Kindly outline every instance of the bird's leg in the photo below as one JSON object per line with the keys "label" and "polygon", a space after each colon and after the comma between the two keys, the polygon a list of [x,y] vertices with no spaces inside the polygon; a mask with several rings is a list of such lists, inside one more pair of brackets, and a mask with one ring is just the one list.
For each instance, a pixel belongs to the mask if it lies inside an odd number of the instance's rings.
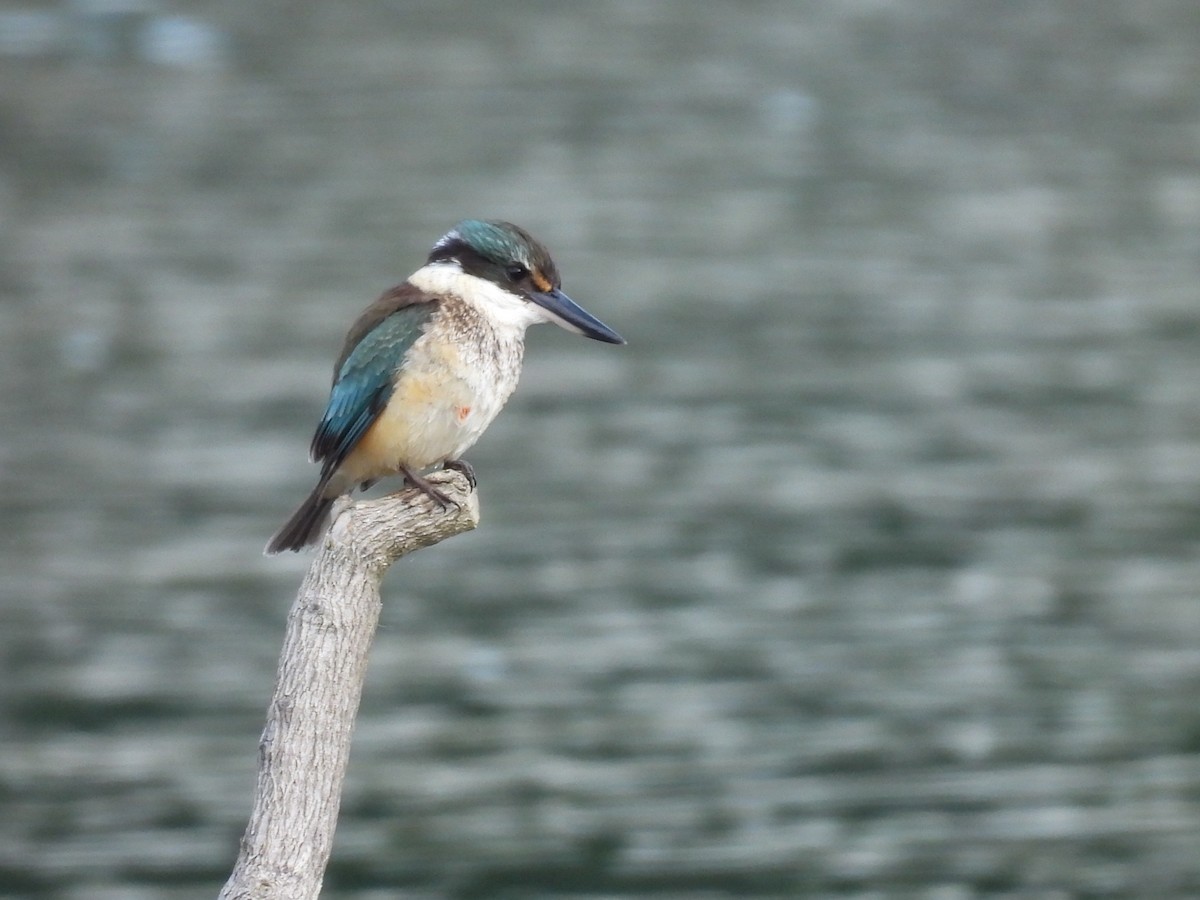
{"label": "bird's leg", "polygon": [[474,490],[477,486],[477,480],[472,465],[465,460],[461,459],[454,459],[452,460],[446,460],[443,464],[443,468],[460,472],[467,478],[470,488]]}
{"label": "bird's leg", "polygon": [[443,510],[447,509],[452,505],[456,505],[449,496],[423,477],[401,465],[400,470],[404,476],[407,483],[420,490],[440,505]]}

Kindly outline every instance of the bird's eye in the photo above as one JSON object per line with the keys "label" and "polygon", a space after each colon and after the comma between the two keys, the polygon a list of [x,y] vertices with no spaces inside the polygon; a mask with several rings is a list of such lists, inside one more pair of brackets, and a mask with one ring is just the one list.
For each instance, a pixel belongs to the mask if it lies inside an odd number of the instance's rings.
{"label": "bird's eye", "polygon": [[518,264],[512,264],[506,270],[506,275],[510,282],[516,283],[526,278],[529,274],[529,270],[523,266]]}

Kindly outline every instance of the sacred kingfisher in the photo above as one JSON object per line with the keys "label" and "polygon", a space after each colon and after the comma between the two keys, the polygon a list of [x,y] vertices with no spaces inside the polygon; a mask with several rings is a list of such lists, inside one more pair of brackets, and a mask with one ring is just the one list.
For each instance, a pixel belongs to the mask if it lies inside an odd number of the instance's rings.
{"label": "sacred kingfisher", "polygon": [[336,498],[384,477],[398,474],[445,507],[449,498],[421,475],[436,465],[454,464],[479,439],[515,389],[522,365],[525,329],[534,323],[549,322],[598,341],[623,345],[624,339],[561,292],[559,272],[546,249],[523,229],[504,221],[463,220],[436,242],[424,266],[370,305],[351,328],[336,364],[328,404],[310,445],[310,459],[323,465],[315,489],[265,547],[269,555],[314,544],[324,530]]}

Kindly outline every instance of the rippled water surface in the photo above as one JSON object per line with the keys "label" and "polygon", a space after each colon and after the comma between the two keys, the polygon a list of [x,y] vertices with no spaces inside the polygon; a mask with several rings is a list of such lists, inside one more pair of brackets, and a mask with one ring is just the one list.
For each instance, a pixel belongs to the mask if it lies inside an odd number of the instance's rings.
{"label": "rippled water surface", "polygon": [[471,457],[480,479],[481,528],[399,562],[389,576],[325,897],[1085,897],[1200,896],[1200,305],[1200,7],[1189,1],[1000,4],[586,3],[276,5],[89,2],[0,9],[0,474],[6,526],[0,536],[0,896],[43,898],[213,897],[228,873],[245,819],[285,615],[307,561],[259,552],[315,478],[305,453],[344,331],[366,302],[417,267],[434,239],[465,215],[514,219],[551,245],[570,294],[630,339],[617,349],[546,327],[532,331],[521,388]]}

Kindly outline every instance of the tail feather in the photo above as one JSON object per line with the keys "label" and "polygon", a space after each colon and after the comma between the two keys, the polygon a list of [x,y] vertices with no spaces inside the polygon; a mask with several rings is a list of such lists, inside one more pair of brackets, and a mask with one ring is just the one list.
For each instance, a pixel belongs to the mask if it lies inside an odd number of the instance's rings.
{"label": "tail feather", "polygon": [[285,551],[298,551],[316,542],[326,527],[329,512],[337,497],[328,498],[321,496],[325,484],[319,484],[291,517],[271,539],[264,551],[266,555],[273,555]]}

